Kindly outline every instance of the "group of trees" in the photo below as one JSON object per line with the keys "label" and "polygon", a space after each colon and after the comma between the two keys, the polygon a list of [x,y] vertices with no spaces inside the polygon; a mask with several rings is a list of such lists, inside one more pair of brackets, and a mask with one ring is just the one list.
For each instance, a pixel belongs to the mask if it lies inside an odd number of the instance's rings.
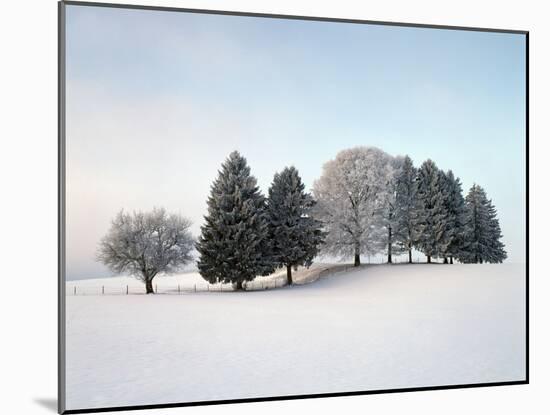
{"label": "group of trees", "polygon": [[245,158],[235,151],[223,163],[214,182],[207,202],[208,209],[199,239],[195,242],[189,230],[192,222],[178,215],[168,215],[164,209],[129,214],[122,211],[112,221],[111,229],[99,244],[97,258],[114,272],[134,275],[145,283],[147,293],[153,293],[152,279],[159,273],[175,272],[193,259],[193,249],[199,252],[197,264],[201,276],[211,283],[232,283],[236,290],[243,289],[246,281],[271,274],[278,268],[286,268],[288,285],[292,284],[292,270],[300,266],[308,267],[320,252],[343,257],[353,257],[355,266],[361,265],[361,254],[386,254],[389,264],[395,254],[407,254],[410,263],[414,249],[426,254],[428,264],[436,257],[450,264],[456,259],[463,263],[500,263],[506,258],[501,231],[495,208],[481,187],[475,184],[464,199],[460,180],[453,173],[440,170],[432,160],[427,160],[417,169],[409,157],[394,157],[377,148],[357,147],[343,151],[324,165],[321,177],[313,185],[313,195],[307,193],[296,167],[287,167],[275,174],[266,198],[261,192]]}
{"label": "group of trees", "polygon": [[280,267],[286,267],[288,284],[292,284],[292,269],[302,265],[309,266],[317,255],[324,236],[321,230],[322,223],[311,217],[310,212],[314,204],[313,198],[306,191],[297,170],[293,167],[287,167],[281,173],[276,173],[266,199],[261,193],[246,161],[238,152],[233,152],[223,164],[217,178],[213,183],[208,201],[208,211],[196,247],[200,256],[197,263],[199,271],[204,278],[211,283],[219,282],[232,283],[236,289],[242,289],[244,281],[250,281],[259,276],[269,275]]}
{"label": "group of trees", "polygon": [[368,147],[358,147],[342,151],[335,158],[324,165],[322,175],[314,184],[313,193],[317,201],[315,216],[324,223],[327,234],[324,250],[334,255],[353,256],[355,265],[359,265],[361,253],[371,255],[386,253],[388,263],[392,262],[393,254],[408,253],[408,261],[412,263],[412,250],[416,249],[426,255],[428,264],[435,258],[442,258],[444,263],[453,263],[454,257],[463,263],[502,262],[506,257],[496,210],[481,187],[474,185],[464,200],[460,179],[455,177],[452,171],[445,172],[439,169],[432,160],[427,160],[417,169],[409,157],[393,157],[379,149]]}

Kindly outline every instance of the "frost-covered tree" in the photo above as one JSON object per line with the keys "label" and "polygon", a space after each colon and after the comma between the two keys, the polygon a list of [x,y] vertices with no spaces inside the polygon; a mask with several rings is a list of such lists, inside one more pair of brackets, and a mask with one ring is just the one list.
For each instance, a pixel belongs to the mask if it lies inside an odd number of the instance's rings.
{"label": "frost-covered tree", "polygon": [[466,205],[466,218],[464,242],[464,247],[459,258],[463,263],[481,263],[485,262],[494,263],[501,263],[507,256],[504,249],[504,245],[501,241],[502,235],[495,207],[487,197],[486,192],[478,185],[474,184],[465,199]]}
{"label": "frost-covered tree", "polygon": [[487,257],[484,260],[489,263],[501,263],[507,258],[507,254],[505,250],[505,245],[501,240],[503,235],[502,234],[498,218],[496,209],[493,205],[490,199],[488,204],[489,218],[489,237],[490,243]]}
{"label": "frost-covered tree", "polygon": [[445,214],[440,218],[441,230],[438,246],[438,256],[442,258],[445,264],[449,264],[450,250],[451,244],[455,236],[461,230],[454,227],[455,225],[451,210],[452,209],[451,202],[453,195],[455,183],[449,179],[448,175],[442,170],[438,170],[439,178],[439,187],[442,199]]}
{"label": "frost-covered tree", "polygon": [[286,267],[288,284],[292,285],[292,269],[301,266],[309,267],[312,263],[314,257],[318,254],[320,245],[323,241],[322,223],[310,216],[311,210],[315,203],[313,198],[310,194],[305,192],[305,187],[296,168],[287,166],[281,173],[276,173],[270,188],[267,204],[269,227],[269,235],[273,259],[277,265]]}
{"label": "frost-covered tree", "polygon": [[162,273],[167,274],[179,271],[186,264],[191,260],[194,241],[189,231],[191,222],[187,219],[175,214],[169,214],[163,209],[154,209],[149,212],[135,212],[131,214],[120,211],[112,221],[110,229],[100,242],[96,258],[115,273],[126,273],[135,277],[145,284],[147,294],[154,293],[152,282],[156,275]]}
{"label": "frost-covered tree", "polygon": [[259,190],[255,177],[251,175],[246,159],[234,150],[222,165],[217,178],[213,183],[208,201],[208,212],[205,218],[205,223],[201,228],[201,235],[196,246],[200,256],[197,264],[201,276],[211,283],[221,282],[233,284],[236,289],[241,290],[245,281],[250,281],[258,276],[267,275],[274,270],[268,239],[268,224],[265,198]]}
{"label": "frost-covered tree", "polygon": [[419,202],[417,189],[418,187],[417,180],[417,170],[409,156],[405,156],[400,170],[396,178],[395,209],[395,240],[408,254],[408,262],[412,264],[412,251],[422,231],[421,221],[419,215]]}
{"label": "frost-covered tree", "polygon": [[450,263],[453,264],[453,258],[459,257],[464,246],[464,238],[466,218],[466,210],[464,198],[462,194],[462,185],[460,179],[454,175],[450,169],[445,176],[447,189],[446,196],[446,201],[445,205],[448,213],[448,221],[450,226],[448,232],[448,236],[450,240],[444,253],[445,263],[449,259]]}
{"label": "frost-covered tree", "polygon": [[327,253],[344,256],[353,256],[355,266],[360,265],[360,254],[373,254],[379,251],[379,237],[377,233],[379,229],[375,213],[380,206],[387,179],[387,167],[391,160],[391,156],[379,149],[371,147],[357,147],[339,152],[335,159],[331,160],[324,164],[321,177],[314,183],[313,193],[317,203],[315,210],[315,217],[324,223],[327,235],[323,249]]}
{"label": "frost-covered tree", "polygon": [[426,255],[428,264],[433,257],[443,257],[450,242],[449,233],[450,224],[448,218],[448,213],[445,206],[446,202],[447,192],[445,174],[440,171],[432,160],[428,159],[421,166],[418,171],[418,186],[419,214],[418,218],[421,225],[422,229],[417,242],[418,249]]}
{"label": "frost-covered tree", "polygon": [[392,254],[399,254],[403,252],[403,246],[396,244],[396,231],[399,219],[399,213],[397,205],[397,177],[399,176],[404,163],[404,157],[395,157],[390,159],[386,166],[384,190],[380,195],[380,206],[376,214],[379,220],[378,225],[382,228],[380,234],[380,251],[386,250],[388,263],[392,263]]}

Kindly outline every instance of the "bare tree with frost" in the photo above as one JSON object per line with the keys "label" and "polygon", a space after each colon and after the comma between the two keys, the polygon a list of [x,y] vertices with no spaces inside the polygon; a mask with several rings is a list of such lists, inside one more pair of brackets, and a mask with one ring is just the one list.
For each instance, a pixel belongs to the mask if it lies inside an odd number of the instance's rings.
{"label": "bare tree with frost", "polygon": [[422,231],[421,221],[419,213],[421,209],[418,196],[417,170],[414,166],[410,157],[406,156],[396,180],[396,209],[395,238],[399,246],[408,253],[408,262],[412,264],[412,251],[417,242]]}
{"label": "bare tree with frost", "polygon": [[168,274],[179,271],[186,264],[192,260],[192,253],[194,241],[189,231],[191,223],[188,219],[176,214],[169,214],[162,208],[156,208],[149,212],[135,212],[131,214],[120,211],[112,221],[110,229],[100,242],[96,258],[115,273],[126,273],[135,277],[145,284],[147,294],[154,293],[152,282],[156,275],[161,273]]}
{"label": "bare tree with frost", "polygon": [[361,265],[360,254],[373,254],[379,251],[379,219],[376,214],[382,203],[387,177],[387,169],[392,157],[378,148],[368,147],[357,147],[339,152],[335,159],[331,160],[324,164],[321,177],[314,183],[313,193],[317,203],[315,210],[316,218],[324,223],[327,234],[324,247],[325,252],[335,255],[354,257],[354,266]]}
{"label": "bare tree with frost", "polygon": [[385,179],[384,190],[381,194],[380,199],[381,203],[378,212],[379,225],[382,229],[380,235],[380,251],[386,250],[387,255],[387,263],[393,263],[392,254],[401,254],[403,251],[403,246],[397,244],[397,231],[399,224],[400,214],[399,207],[397,203],[397,179],[402,169],[404,162],[404,158],[399,156],[390,159],[385,168]]}

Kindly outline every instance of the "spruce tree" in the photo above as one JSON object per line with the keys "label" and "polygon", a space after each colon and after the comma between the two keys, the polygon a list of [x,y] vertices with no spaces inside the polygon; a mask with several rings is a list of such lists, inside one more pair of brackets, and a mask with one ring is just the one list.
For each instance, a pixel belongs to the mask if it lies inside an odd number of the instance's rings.
{"label": "spruce tree", "polygon": [[450,241],[445,253],[445,259],[449,258],[452,265],[453,259],[460,256],[462,250],[464,245],[464,239],[466,216],[466,211],[464,198],[462,194],[462,185],[460,179],[454,176],[453,172],[449,170],[446,175],[448,189],[447,196],[446,205],[448,212],[451,231],[450,234]]}
{"label": "spruce tree", "polygon": [[417,241],[422,230],[419,215],[419,204],[417,188],[417,170],[409,156],[405,156],[401,169],[396,179],[395,216],[395,239],[398,245],[402,246],[403,249],[408,252],[408,262],[412,264],[412,250]]}
{"label": "spruce tree", "polygon": [[441,233],[439,239],[439,256],[443,258],[443,263],[447,264],[451,255],[450,250],[451,245],[460,230],[455,228],[453,212],[453,204],[452,200],[454,195],[455,188],[454,175],[452,175],[452,180],[443,170],[439,170],[439,191],[441,194],[444,208],[446,213],[441,219]]}
{"label": "spruce tree", "polygon": [[491,199],[488,202],[488,211],[489,223],[488,230],[490,245],[489,243],[488,255],[485,261],[491,263],[501,263],[507,258],[507,254],[504,248],[506,246],[501,242],[502,234],[498,218],[496,209],[493,205]]}
{"label": "spruce tree", "polygon": [[269,227],[269,233],[273,259],[276,265],[286,267],[288,284],[292,285],[292,269],[301,266],[309,267],[312,263],[313,259],[318,253],[320,245],[323,241],[322,223],[309,215],[315,202],[311,195],[307,193],[297,170],[293,167],[287,167],[281,173],[276,173],[270,188],[267,204]]}
{"label": "spruce tree", "polygon": [[486,192],[478,185],[474,184],[466,197],[466,219],[464,243],[464,247],[460,260],[465,263],[481,263],[485,262],[494,263],[500,263],[507,257],[503,244],[500,240],[502,236],[495,208],[487,197]]}
{"label": "spruce tree", "polygon": [[222,165],[217,178],[213,183],[208,201],[208,213],[205,217],[205,223],[201,228],[201,235],[196,246],[200,256],[197,264],[201,276],[210,283],[223,282],[232,283],[237,290],[243,289],[243,282],[252,280],[257,276],[270,274],[275,269],[271,259],[268,235],[268,226],[265,197],[260,193],[255,177],[251,175],[246,159],[234,150]]}
{"label": "spruce tree", "polygon": [[485,192],[480,186],[474,184],[465,199],[467,211],[466,214],[465,239],[465,243],[463,252],[460,258],[463,263],[480,263],[485,255],[488,244],[487,234],[488,216],[488,212],[486,208],[487,200]]}
{"label": "spruce tree", "polygon": [[417,177],[418,185],[419,213],[418,217],[422,230],[417,242],[418,249],[426,255],[428,263],[431,263],[432,258],[442,256],[446,250],[449,243],[449,229],[448,214],[445,205],[445,195],[446,191],[444,178],[440,171],[432,160],[428,159],[419,168]]}

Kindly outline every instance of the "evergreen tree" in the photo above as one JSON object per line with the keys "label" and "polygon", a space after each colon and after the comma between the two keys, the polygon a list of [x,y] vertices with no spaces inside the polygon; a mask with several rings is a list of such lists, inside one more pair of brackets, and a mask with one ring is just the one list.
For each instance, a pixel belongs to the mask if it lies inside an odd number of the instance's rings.
{"label": "evergreen tree", "polygon": [[276,173],[269,191],[269,195],[267,203],[267,209],[269,225],[269,233],[273,258],[276,265],[286,267],[288,284],[292,285],[292,269],[301,265],[308,267],[312,264],[313,259],[318,253],[320,245],[325,237],[321,229],[322,223],[310,216],[311,209],[314,205],[314,200],[310,194],[305,192],[305,187],[301,180],[298,171],[293,167],[287,167],[280,173]]}
{"label": "evergreen tree", "polygon": [[487,197],[486,192],[478,185],[474,184],[466,197],[466,221],[464,243],[464,248],[460,258],[463,263],[481,263],[485,262],[496,263],[501,263],[507,256],[504,249],[504,245],[500,240],[502,236],[495,208]]}
{"label": "evergreen tree", "polygon": [[197,264],[201,276],[211,283],[222,282],[227,283],[231,282],[239,290],[243,288],[243,282],[252,280],[259,275],[268,275],[275,269],[270,254],[265,197],[260,192],[255,178],[251,174],[245,158],[234,150],[222,165],[217,178],[213,183],[208,201],[208,213],[205,217],[205,223],[201,228],[201,235],[196,246],[200,256]]}
{"label": "evergreen tree", "polygon": [[417,188],[417,170],[414,166],[410,156],[405,156],[402,166],[397,176],[396,181],[395,212],[395,240],[404,250],[408,252],[408,262],[412,264],[412,250],[417,241],[422,230],[421,224],[419,218],[419,204]]}
{"label": "evergreen tree", "polygon": [[479,186],[474,184],[465,199],[466,205],[466,215],[465,240],[464,249],[460,257],[461,262],[468,263],[480,263],[485,253],[488,243],[486,230],[488,222],[488,213],[486,208],[487,200],[484,190]]}
{"label": "evergreen tree", "polygon": [[421,166],[418,171],[418,186],[419,212],[418,218],[421,225],[422,230],[417,241],[417,248],[427,256],[427,262],[430,263],[433,257],[440,257],[446,252],[449,241],[449,228],[448,213],[445,206],[446,190],[446,181],[440,171],[432,160],[428,159]]}
{"label": "evergreen tree", "polygon": [[441,233],[439,237],[439,256],[442,257],[445,264],[449,263],[450,252],[450,248],[455,236],[459,234],[460,229],[456,229],[452,212],[453,206],[452,198],[455,190],[454,175],[452,175],[452,180],[443,170],[439,170],[439,189],[446,214],[441,217]]}
{"label": "evergreen tree", "polygon": [[496,209],[493,205],[491,200],[489,200],[488,205],[488,210],[489,224],[488,229],[489,237],[490,245],[489,243],[488,255],[485,261],[491,263],[501,263],[507,258],[507,254],[504,248],[506,246],[501,242],[502,234],[498,218]]}
{"label": "evergreen tree", "polygon": [[464,245],[464,238],[466,218],[466,211],[464,198],[462,194],[462,185],[460,179],[454,176],[453,172],[449,170],[446,175],[447,185],[447,192],[446,207],[449,215],[450,231],[449,235],[450,241],[445,253],[445,262],[449,257],[451,265],[453,262],[453,258],[459,257]]}

